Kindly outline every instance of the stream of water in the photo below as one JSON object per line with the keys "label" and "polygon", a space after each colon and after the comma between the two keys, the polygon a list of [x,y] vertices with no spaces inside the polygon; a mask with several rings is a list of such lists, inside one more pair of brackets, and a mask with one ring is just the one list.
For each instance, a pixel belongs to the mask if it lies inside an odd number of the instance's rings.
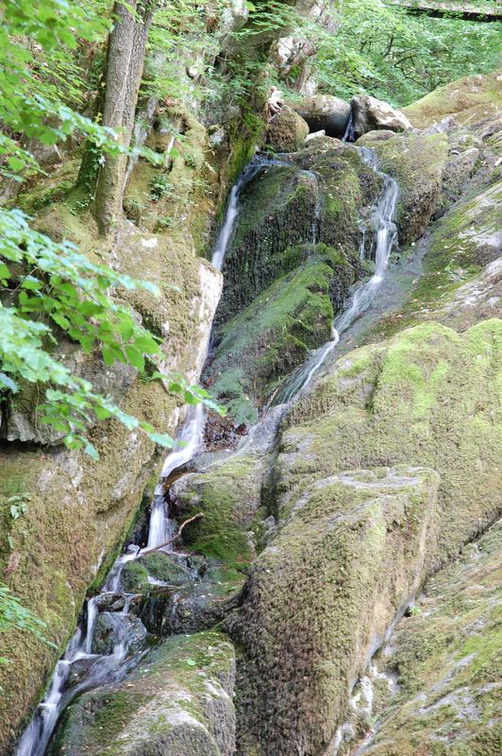
{"label": "stream of water", "polygon": [[[161,482],[156,490],[150,514],[147,545],[143,550],[136,544],[130,544],[113,566],[101,592],[87,601],[81,622],[57,665],[47,692],[15,749],[15,756],[44,756],[62,712],[82,692],[106,683],[120,681],[139,660],[145,652],[137,649],[130,629],[132,616],[129,611],[134,595],[122,592],[121,573],[127,562],[136,559],[147,550],[163,545],[174,536],[174,528],[166,508],[164,487]],[[396,239],[396,229],[393,219],[398,193],[397,185],[390,177],[378,171],[373,154],[368,150],[360,149],[362,158],[382,176],[385,188],[373,210],[372,226],[375,230],[374,252],[375,256],[375,271],[372,277],[357,289],[348,308],[333,321],[332,338],[286,381],[283,389],[275,399],[274,404],[290,404],[310,382],[339,342],[340,337],[370,304],[385,277],[391,251]],[[161,476],[164,481],[176,470],[190,461],[201,447],[205,421],[204,409],[201,404],[189,409],[185,423],[177,438],[177,444],[166,459]],[[239,199],[241,191],[271,160],[256,160],[244,171],[231,190],[224,220],[214,248],[212,263],[216,269],[221,270],[229,244],[234,234],[239,212]],[[113,636],[112,652],[104,655],[96,652],[95,629],[100,614],[105,614]],[[320,195],[317,176],[304,170],[317,186],[317,200],[312,226],[312,241],[315,245],[318,236],[321,216]],[[363,233],[362,251],[364,255],[365,242]],[[172,551],[172,544],[163,547]],[[251,431],[249,440],[256,435]],[[277,414],[276,425],[281,415]]]}
{"label": "stream of water", "polygon": [[[378,170],[375,154],[367,148],[359,148],[360,157],[383,179],[383,190],[377,203],[373,208],[370,224],[374,231],[374,239],[371,252],[374,256],[375,270],[370,279],[359,286],[354,293],[348,307],[332,321],[332,339],[318,350],[285,381],[284,385],[274,396],[272,405],[289,404],[301,390],[307,387],[339,343],[341,337],[360,316],[367,310],[381,286],[387,272],[391,253],[397,241],[397,230],[394,220],[395,211],[399,192],[397,183],[394,179]],[[360,255],[363,260],[366,256],[367,230],[363,229],[360,250]]]}

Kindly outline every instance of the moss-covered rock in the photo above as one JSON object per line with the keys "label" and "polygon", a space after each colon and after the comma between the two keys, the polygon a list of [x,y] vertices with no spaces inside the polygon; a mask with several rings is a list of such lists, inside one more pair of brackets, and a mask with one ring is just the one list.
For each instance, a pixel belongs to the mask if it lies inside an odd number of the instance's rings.
{"label": "moss-covered rock", "polygon": [[149,573],[145,566],[136,561],[129,561],[123,567],[120,576],[121,587],[125,592],[132,593],[140,593],[148,588],[148,579]]}
{"label": "moss-covered rock", "polygon": [[239,726],[240,752],[279,756],[301,753],[307,756],[318,756],[328,744],[346,709],[350,688],[367,664],[367,659],[382,640],[390,621],[407,606],[428,565],[435,537],[435,518],[438,477],[433,471],[404,467],[393,469],[355,470],[323,479],[319,477],[295,498],[272,545],[265,549],[252,567],[243,609],[226,623],[241,653],[239,661]]}
{"label": "moss-covered rock", "polygon": [[279,379],[305,360],[308,351],[330,340],[332,320],[347,298],[350,286],[362,271],[359,249],[361,240],[360,218],[378,195],[381,182],[373,170],[362,161],[357,151],[329,138],[290,157],[291,165],[269,165],[242,191],[241,210],[234,240],[226,255],[224,292],[216,316],[216,349],[204,376],[217,396],[226,402],[236,423],[249,423],[256,419],[256,410],[275,389]]}
{"label": "moss-covered rock", "polygon": [[267,144],[277,152],[287,153],[296,151],[302,147],[309,132],[309,126],[299,114],[287,106],[284,106],[277,114],[273,116],[268,125],[267,132]]}
{"label": "moss-covered rock", "polygon": [[220,561],[227,567],[240,570],[245,569],[253,555],[253,544],[248,532],[252,530],[254,520],[261,505],[261,494],[262,476],[266,460],[250,454],[237,453],[227,460],[199,472],[186,475],[172,486],[171,493],[175,511],[181,521],[200,512],[204,515],[184,530],[184,541],[189,548],[210,558]]}
{"label": "moss-covered rock", "polygon": [[[502,450],[502,407],[500,387],[502,372],[502,321],[492,319],[461,334],[432,322],[404,331],[386,343],[364,347],[339,360],[336,368],[291,409],[283,430],[279,454],[274,467],[274,489],[269,496],[271,512],[279,523],[278,534],[253,565],[242,610],[228,624],[242,655],[242,680],[239,690],[242,724],[243,752],[285,754],[297,751],[317,756],[333,737],[337,723],[341,726],[352,685],[383,638],[392,617],[428,573],[457,554],[462,545],[497,518],[502,510],[499,467]],[[432,468],[426,488],[430,495],[438,481],[437,498],[424,507],[424,498],[409,490],[404,519],[395,518],[395,494],[388,471],[378,472],[378,468],[405,464]],[[371,602],[380,600],[388,608],[376,610]],[[372,472],[354,473],[359,467]]]}
{"label": "moss-covered rock", "polygon": [[187,638],[182,636],[170,638],[148,655],[147,664],[127,677],[123,683],[85,694],[66,711],[50,750],[50,756],[115,756],[122,753],[131,756],[147,756],[154,753],[161,753],[165,756],[231,756],[235,751],[235,717],[232,699],[235,672],[234,651],[226,637],[220,633],[208,632]]}
{"label": "moss-covered rock", "polygon": [[[0,721],[0,751],[7,751],[16,738],[28,711],[38,702],[48,675],[74,629],[86,590],[92,582],[100,583],[121,547],[141,501],[144,488],[160,462],[159,449],[148,438],[111,420],[90,428],[90,438],[100,456],[97,464],[81,451],[70,452],[57,447],[48,454],[41,448],[4,443],[0,455],[1,478],[0,517],[3,524],[0,545],[0,570],[7,570],[7,583],[20,600],[47,623],[46,636],[57,645],[55,650],[32,636],[18,631],[2,639],[2,655],[12,660],[11,665],[0,665],[0,684],[3,689]],[[196,258],[196,241],[190,228],[181,224],[171,238],[141,232],[127,221],[118,229],[113,244],[100,240],[90,214],[79,215],[67,203],[44,207],[36,222],[38,228],[58,241],[65,238],[76,244],[95,262],[111,263],[120,272],[157,283],[162,294],[158,299],[140,289],[121,293],[145,324],[165,341],[165,367],[180,372],[191,382],[200,374],[221,279],[205,261]],[[115,393],[123,409],[165,431],[174,432],[180,416],[181,397],[168,394],[160,383],[137,379],[133,371],[120,381],[113,371],[107,376],[103,364],[94,357],[73,352],[70,356],[78,371],[105,391]],[[38,405],[42,398],[35,393],[14,398],[9,419],[3,419],[9,438],[39,441]],[[15,521],[10,515],[12,494],[26,501],[26,512]]]}
{"label": "moss-covered rock", "polygon": [[225,403],[236,425],[256,421],[256,407],[265,402],[281,379],[307,358],[309,351],[322,345],[331,338],[332,322],[335,314],[344,300],[355,275],[353,266],[349,264],[343,254],[334,249],[318,243],[314,248],[291,249],[291,258],[305,258],[293,271],[280,277],[239,314],[224,324],[220,331],[221,340],[207,372],[213,394]]}
{"label": "moss-covered rock", "polygon": [[398,623],[387,648],[380,654],[379,666],[397,675],[397,696],[388,698],[375,723],[374,735],[369,737],[359,753],[370,756],[414,756],[418,753],[428,756],[489,756],[500,751],[502,744],[502,725],[500,719],[502,696],[500,680],[502,674],[500,650],[502,643],[501,612],[501,560],[502,530],[499,523],[476,543],[465,547],[460,559],[440,572],[429,582],[412,615]]}
{"label": "moss-covered rock", "polygon": [[179,564],[170,556],[159,551],[140,557],[139,563],[144,570],[153,578],[174,586],[185,586],[190,583],[190,573],[183,566]]}
{"label": "moss-covered rock", "polygon": [[462,120],[474,122],[502,108],[502,96],[500,84],[500,77],[502,73],[500,69],[490,74],[469,76],[455,81],[434,91],[411,105],[402,109],[405,114],[416,128],[425,128],[449,115],[456,116],[462,114]]}
{"label": "moss-covered rock", "polygon": [[419,238],[429,223],[438,205],[448,153],[448,141],[445,133],[421,134],[411,133],[396,135],[387,131],[380,132],[374,131],[359,139],[356,144],[374,149],[378,157],[380,169],[392,175],[399,184],[399,195],[396,218],[400,243],[406,244]]}
{"label": "moss-covered rock", "polygon": [[281,507],[288,507],[288,501],[316,477],[359,466],[392,465],[403,463],[427,466],[437,471],[442,479],[439,492],[440,540],[436,557],[438,563],[456,555],[458,548],[494,519],[502,507],[498,461],[502,452],[500,378],[502,371],[502,321],[494,319],[477,324],[461,334],[437,323],[429,322],[402,332],[387,342],[358,349],[340,360],[336,369],[292,409],[281,441],[281,452],[276,465],[280,481],[278,491]]}

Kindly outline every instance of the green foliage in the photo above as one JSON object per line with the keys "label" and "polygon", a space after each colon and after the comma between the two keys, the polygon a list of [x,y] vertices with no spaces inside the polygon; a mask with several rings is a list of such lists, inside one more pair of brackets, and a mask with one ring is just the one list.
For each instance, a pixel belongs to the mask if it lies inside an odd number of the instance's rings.
{"label": "green foliage", "polygon": [[381,0],[346,0],[341,8],[336,36],[317,30],[318,50],[314,63],[314,72],[321,86],[341,96],[350,97],[355,93],[361,91],[392,102],[399,106],[404,106],[454,79],[465,75],[484,73],[496,68],[502,61],[500,42],[502,24],[466,21],[458,17],[432,18],[426,15],[415,16],[406,13],[405,9],[387,5]]}
{"label": "green foliage", "polygon": [[[17,208],[0,210],[0,398],[20,392],[26,383],[45,386],[45,404],[37,409],[41,422],[50,424],[70,449],[83,447],[95,459],[98,453],[86,437],[86,430],[94,421],[113,417],[130,429],[137,429],[147,434],[155,443],[172,446],[170,435],[157,433],[151,425],[121,411],[111,398],[96,393],[89,382],[74,374],[59,358],[54,348],[62,335],[79,345],[85,354],[99,352],[106,365],[121,362],[143,373],[162,356],[159,340],[137,322],[137,316],[120,299],[120,290],[141,287],[156,296],[156,287],[120,274],[106,266],[93,263],[68,242],[56,243],[30,227],[28,217]],[[77,4],[59,0],[5,0],[0,37],[0,72],[3,88],[0,94],[0,173],[19,182],[29,173],[40,169],[26,145],[53,145],[77,131],[94,145],[95,171],[103,159],[103,151],[113,154],[123,151],[119,135],[84,116],[76,109],[83,101],[89,85],[79,64],[85,50],[101,46],[111,25],[105,0],[85,0]],[[162,376],[156,371],[155,376],[162,379],[169,390],[181,393],[188,404],[203,401],[214,407],[207,393],[196,387],[186,386],[183,381]],[[162,176],[152,190],[152,198],[157,199],[170,189]],[[72,210],[76,212],[87,209],[90,198],[75,201]],[[157,155],[143,148],[140,153],[156,161]],[[55,198],[45,196],[42,204]]]}
{"label": "green foliage", "polygon": [[[44,637],[43,632],[46,627],[46,623],[39,619],[29,610],[23,606],[19,600],[13,595],[7,586],[0,582],[0,634],[10,632],[14,630],[21,630],[31,633],[41,640],[56,649],[54,644],[50,642]],[[10,662],[4,657],[0,656],[0,664]]]}
{"label": "green foliage", "polygon": [[[133,312],[116,297],[120,289],[144,288],[154,296],[158,293],[156,287],[146,282],[139,282],[101,265],[93,263],[68,242],[57,244],[31,228],[26,217],[21,211],[0,209],[0,227],[4,230],[0,244],[0,283],[5,289],[6,306],[0,303],[0,366],[0,387],[16,394],[24,382],[47,384],[46,403],[42,410],[42,422],[51,424],[64,438],[68,448],[83,448],[95,458],[96,451],[86,438],[85,429],[93,420],[114,417],[130,429],[139,429],[157,443],[168,446],[173,443],[169,435],[157,433],[151,425],[121,411],[111,399],[94,392],[89,382],[75,375],[51,353],[60,332],[79,344],[85,354],[99,349],[105,364],[110,365],[117,361],[132,366],[141,372],[145,372],[145,363],[161,355],[159,339],[136,322]],[[186,387],[179,378],[170,381],[168,390],[182,393],[189,404],[204,401],[214,407],[206,392],[197,387]],[[154,377],[163,377],[159,372]]]}

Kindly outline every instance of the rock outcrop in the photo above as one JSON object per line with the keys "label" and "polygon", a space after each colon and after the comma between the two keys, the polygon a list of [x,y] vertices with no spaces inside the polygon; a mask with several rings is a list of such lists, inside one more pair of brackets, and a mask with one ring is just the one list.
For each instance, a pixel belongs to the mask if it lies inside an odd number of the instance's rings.
{"label": "rock outcrop", "polygon": [[[366,320],[339,342],[339,354],[291,406],[273,406],[245,440],[235,434],[233,450],[203,453],[173,483],[168,494],[170,513],[178,522],[202,513],[184,532],[183,553],[145,555],[123,568],[122,588],[138,594],[125,617],[138,641],[157,644],[123,680],[83,694],[65,713],[49,755],[210,756],[399,756],[490,756],[502,750],[500,714],[500,588],[502,416],[502,241],[500,232],[502,133],[496,75],[460,81],[406,109],[411,122],[423,132],[382,121],[357,142],[377,154],[380,168],[396,178],[400,191],[397,213],[401,259],[389,270],[390,288],[403,286],[393,311],[381,317],[382,303],[376,301],[370,326]],[[270,159],[241,193],[241,213],[224,265],[225,284],[205,376],[212,391],[230,405],[230,424],[251,424],[291,371],[331,336],[332,317],[343,310],[356,282],[372,273],[371,234],[382,181],[352,146],[325,136],[279,161]],[[0,543],[5,564],[11,554],[24,554],[9,578],[17,593],[49,622],[49,635],[62,647],[98,560],[103,574],[133,517],[142,488],[155,463],[155,450],[141,439],[122,436],[119,428],[98,425],[91,431],[104,463],[99,473],[81,457],[53,448],[47,459],[38,451],[4,451],[3,518],[10,530]],[[124,226],[119,265],[132,274],[139,266],[163,284],[165,270],[180,286],[154,305],[144,298],[130,299],[136,311],[160,332],[170,334],[178,370],[189,373],[201,367],[192,347],[194,329],[203,328],[215,301],[200,294],[218,281],[208,264],[193,254],[203,245],[198,218],[190,227],[170,225],[169,245],[158,224],[165,197],[161,193],[147,217],[148,231]],[[7,639],[7,655],[16,657],[3,696],[10,713],[2,723],[2,745],[10,743],[21,716],[14,709],[27,709],[56,654],[30,638],[22,647],[15,636]],[[131,375],[120,388],[125,405],[168,422],[177,416],[175,404],[154,385],[141,385]],[[110,651],[117,614],[126,604],[115,592],[100,600],[97,644]],[[151,179],[150,168],[140,165],[129,187],[129,213]],[[35,425],[23,406],[11,418],[10,433],[29,434]],[[8,498],[25,494],[29,511],[14,524],[8,520]],[[57,230],[61,207],[46,212],[40,222]],[[176,164],[183,188],[189,166],[184,158]],[[198,125],[187,121],[187,129],[195,140]]]}
{"label": "rock outcrop", "polygon": [[83,694],[67,712],[56,739],[49,751],[50,756],[110,756],[119,752],[128,756],[148,756],[153,753],[168,756],[232,756],[235,752],[235,714],[232,699],[235,677],[235,661],[233,647],[221,633],[208,632],[190,637],[174,636],[149,653],[147,659],[148,671],[138,671],[129,676],[126,683],[103,687],[93,692]]}
{"label": "rock outcrop", "polygon": [[284,153],[296,151],[302,147],[309,132],[309,127],[305,120],[293,110],[289,107],[284,105],[279,112],[272,117],[268,125],[266,138],[269,146],[277,152]]}
{"label": "rock outcrop", "polygon": [[213,392],[228,403],[230,412],[237,423],[252,422],[256,417],[256,409],[276,388],[281,378],[302,362],[310,349],[320,346],[330,338],[332,317],[342,308],[350,286],[362,273],[359,218],[367,214],[381,187],[381,181],[372,169],[362,161],[354,149],[329,138],[322,138],[290,158],[288,163],[265,165],[262,171],[243,191],[241,203],[241,218],[233,241],[227,253],[224,269],[224,290],[216,316],[215,353],[204,374]]}
{"label": "rock outcrop", "polygon": [[401,112],[387,103],[368,95],[359,95],[352,98],[351,103],[354,131],[357,138],[370,131],[383,129],[400,132],[412,129],[412,125],[408,118]]}
{"label": "rock outcrop", "polygon": [[[502,374],[501,344],[502,322],[494,319],[475,326],[462,335],[432,322],[403,332],[389,342],[356,350],[340,361],[336,369],[292,409],[286,421],[275,466],[273,500],[278,533],[253,566],[242,611],[228,623],[242,654],[239,708],[243,752],[288,754],[297,751],[308,756],[321,753],[342,723],[352,686],[383,639],[387,628],[431,570],[456,555],[463,544],[496,519],[502,509],[499,462],[502,451],[502,410],[497,384]],[[417,476],[399,466],[411,463],[435,471]],[[394,497],[400,489],[404,497],[399,505]]]}
{"label": "rock outcrop", "polygon": [[346,130],[351,112],[351,107],[346,101],[334,96],[325,94],[318,94],[291,105],[295,111],[307,122],[311,132],[320,130],[324,130],[328,136],[341,139],[344,135]]}

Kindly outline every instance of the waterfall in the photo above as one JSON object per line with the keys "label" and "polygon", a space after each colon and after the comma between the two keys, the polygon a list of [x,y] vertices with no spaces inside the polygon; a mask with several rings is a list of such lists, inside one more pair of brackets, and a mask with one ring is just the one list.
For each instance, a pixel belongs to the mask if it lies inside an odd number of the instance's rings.
{"label": "waterfall", "polygon": [[[147,547],[143,550],[137,544],[130,544],[113,566],[100,594],[87,601],[83,621],[70,641],[64,655],[57,664],[47,693],[21,738],[15,752],[16,756],[44,756],[61,714],[67,705],[83,692],[103,684],[120,681],[141,656],[141,652],[131,651],[128,621],[131,596],[121,593],[121,575],[125,564],[141,556],[142,551],[164,544],[174,535],[174,528],[166,510],[163,484],[159,483],[151,509]],[[397,182],[377,169],[372,151],[360,148],[361,157],[383,178],[384,189],[372,212],[372,225],[375,230],[372,248],[375,258],[375,273],[356,290],[347,309],[333,320],[331,339],[285,382],[274,403],[284,405],[294,399],[312,380],[339,342],[341,336],[370,305],[385,277],[391,252],[397,237],[396,228],[393,220],[398,194]],[[214,248],[212,263],[217,270],[222,269],[229,244],[234,234],[239,215],[241,190],[261,171],[276,160],[257,159],[245,169],[231,190],[223,223]],[[190,408],[174,448],[166,458],[161,475],[163,482],[175,471],[190,461],[201,447],[205,420],[204,408],[200,404]],[[124,603],[119,611],[106,611],[114,637],[113,651],[106,656],[92,653],[94,635],[102,603],[108,607],[117,597]],[[314,245],[318,240],[321,215],[321,201],[317,175],[303,170],[315,183],[317,191],[312,228],[312,241]],[[69,686],[69,679],[73,664],[78,661],[87,663],[88,667],[86,675],[79,673],[80,681]],[[272,417],[267,435],[273,434],[282,414],[278,411],[265,416],[257,427],[264,428]],[[361,256],[366,256],[366,240],[370,230],[362,229]],[[247,441],[252,441],[254,435],[252,430]],[[173,549],[169,544],[165,550]]]}
{"label": "waterfall", "polygon": [[[99,613],[99,600],[107,596],[112,597],[121,591],[121,573],[127,562],[137,559],[143,552],[138,545],[130,544],[122,555],[115,562],[99,595],[88,599],[84,614],[84,620],[71,639],[62,658],[57,664],[47,694],[37,708],[31,721],[21,738],[15,751],[15,756],[44,756],[62,712],[78,695],[99,685],[119,681],[138,660],[140,655],[129,655],[130,640],[127,619],[131,599],[126,593],[123,608],[118,612],[107,612],[115,640],[112,653],[108,655],[92,654],[94,633]],[[199,404],[190,408],[175,446],[166,459],[161,474],[163,480],[167,479],[172,472],[187,463],[201,446],[205,419],[204,406]],[[223,224],[215,245],[212,261],[214,267],[221,271],[227,249],[235,229],[239,211],[239,195],[243,187],[264,167],[264,163],[251,163],[243,172],[231,190]],[[150,517],[147,549],[156,547],[168,541],[174,534],[173,524],[166,510],[163,488],[160,483],[156,489]],[[87,659],[89,671],[80,682],[69,688],[68,682],[73,663]],[[169,545],[165,550],[173,550]]]}
{"label": "waterfall", "polygon": [[[331,340],[313,354],[311,358],[294,372],[274,397],[272,405],[285,404],[291,402],[301,390],[306,388],[338,344],[343,333],[368,309],[384,280],[392,250],[397,240],[397,229],[394,221],[394,217],[399,191],[396,181],[386,174],[378,170],[376,158],[373,152],[367,148],[359,148],[361,157],[383,180],[383,190],[372,212],[371,221],[375,230],[373,246],[375,258],[375,271],[369,280],[359,286],[355,292],[348,308],[333,320],[332,327]],[[366,243],[367,231],[363,230],[359,256],[364,260]]]}
{"label": "waterfall", "polygon": [[343,142],[347,142],[351,143],[355,142],[356,136],[354,125],[354,117],[352,108],[350,114],[346,129],[342,139]]}

